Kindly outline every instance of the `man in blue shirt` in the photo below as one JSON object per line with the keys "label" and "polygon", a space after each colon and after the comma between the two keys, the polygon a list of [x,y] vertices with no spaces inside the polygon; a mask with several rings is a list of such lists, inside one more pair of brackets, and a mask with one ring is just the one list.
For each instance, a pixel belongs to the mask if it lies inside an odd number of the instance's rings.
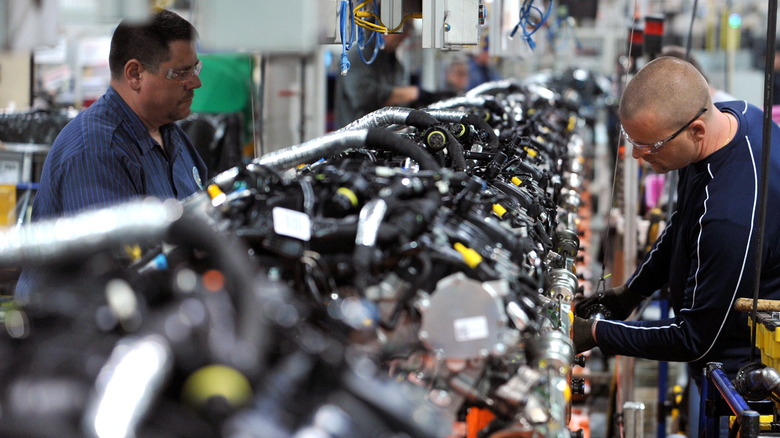
{"label": "man in blue shirt", "polygon": [[495,81],[501,79],[501,75],[496,71],[492,63],[487,46],[481,46],[476,53],[470,54],[468,59],[469,67],[469,80],[467,89],[471,89],[486,82]]}
{"label": "man in blue shirt", "polygon": [[[707,362],[721,362],[725,373],[732,377],[750,358],[752,346],[746,314],[733,309],[736,298],[751,297],[757,280],[761,298],[780,299],[780,203],[770,201],[767,207],[761,276],[755,279],[759,183],[764,178],[769,178],[769,200],[780,198],[780,128],[773,123],[770,175],[762,175],[763,111],[743,101],[713,103],[706,80],[689,62],[671,57],[661,57],[645,65],[628,84],[622,96],[619,111],[623,138],[633,146],[633,158],[645,160],[657,173],[679,170],[676,206],[664,231],[636,271],[624,285],[592,296],[577,304],[577,313],[581,314],[598,302],[612,311],[612,319],[591,321],[576,317],[574,325],[575,349],[580,352],[598,345],[605,354],[617,354],[657,360],[689,362],[689,375],[698,382]],[[657,321],[623,321],[642,300],[665,285],[669,288],[674,317]]]}
{"label": "man in blue shirt", "polygon": [[[39,187],[33,204],[32,220],[72,214],[83,209],[111,205],[139,197],[148,197],[183,199],[200,189],[207,174],[206,166],[185,134],[174,122],[188,116],[195,89],[201,86],[199,75],[201,67],[195,49],[196,31],[190,23],[173,12],[162,10],[141,23],[124,21],[119,24],[112,37],[109,59],[111,74],[110,87],[100,99],[65,126],[54,142],[44,164]],[[24,270],[17,286],[17,294],[29,290],[32,274],[30,270]]]}

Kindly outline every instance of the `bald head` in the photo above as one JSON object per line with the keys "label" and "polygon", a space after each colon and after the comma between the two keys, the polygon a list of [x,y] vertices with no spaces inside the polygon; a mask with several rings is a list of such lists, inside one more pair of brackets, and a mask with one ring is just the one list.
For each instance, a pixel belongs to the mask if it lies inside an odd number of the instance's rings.
{"label": "bald head", "polygon": [[659,122],[670,127],[675,127],[684,124],[700,109],[704,107],[709,109],[712,104],[706,79],[702,75],[695,67],[686,61],[673,57],[660,57],[645,65],[628,83],[623,93],[620,104],[619,115],[621,120],[632,120],[642,116],[642,112],[651,112],[657,115]]}

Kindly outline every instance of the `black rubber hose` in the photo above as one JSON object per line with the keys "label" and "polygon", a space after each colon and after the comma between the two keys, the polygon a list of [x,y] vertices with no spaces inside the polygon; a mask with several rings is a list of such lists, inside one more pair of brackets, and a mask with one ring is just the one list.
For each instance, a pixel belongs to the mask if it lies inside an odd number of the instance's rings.
{"label": "black rubber hose", "polygon": [[257,278],[253,273],[257,272],[257,268],[249,258],[247,249],[241,241],[228,235],[215,231],[206,221],[192,215],[185,215],[173,223],[168,231],[168,239],[170,243],[183,245],[208,251],[219,268],[227,279],[233,280],[234,290],[230,295],[236,312],[236,323],[235,344],[231,355],[220,359],[231,364],[247,375],[262,375],[262,370],[267,364],[265,358],[268,352],[270,341],[270,322],[263,316],[262,297],[256,291]]}
{"label": "black rubber hose", "polygon": [[421,148],[413,141],[385,129],[377,128],[373,128],[368,130],[366,138],[366,144],[372,146],[391,150],[401,155],[406,156],[416,161],[420,165],[421,169],[428,170],[438,170],[441,168],[432,156],[428,152]]}
{"label": "black rubber hose", "polygon": [[487,133],[489,141],[488,142],[488,146],[491,151],[494,151],[498,149],[500,145],[499,143],[499,139],[492,127],[481,117],[477,115],[472,113],[465,116],[461,119],[461,123],[473,125],[478,127]]}
{"label": "black rubber hose", "polygon": [[466,169],[467,164],[466,164],[464,148],[462,144],[457,139],[446,127],[442,127],[441,129],[444,133],[447,139],[445,145],[452,161],[452,167],[456,170],[462,171]]}
{"label": "black rubber hose", "polygon": [[436,125],[439,123],[437,119],[431,115],[424,111],[415,109],[411,111],[407,117],[405,124],[419,128],[423,129],[427,129]]}

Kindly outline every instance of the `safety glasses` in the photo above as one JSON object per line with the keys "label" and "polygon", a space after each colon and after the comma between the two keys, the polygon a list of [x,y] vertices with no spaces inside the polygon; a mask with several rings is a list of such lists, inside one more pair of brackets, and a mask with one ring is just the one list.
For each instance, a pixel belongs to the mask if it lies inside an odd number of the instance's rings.
{"label": "safety glasses", "polygon": [[165,77],[168,79],[175,80],[183,83],[194,76],[199,76],[203,66],[202,61],[199,60],[193,68],[189,69],[181,70],[169,69]]}
{"label": "safety glasses", "polygon": [[707,108],[701,108],[695,116],[678,130],[666,139],[650,144],[646,144],[638,143],[629,137],[621,123],[620,128],[621,135],[634,147],[646,153],[651,154],[658,153],[660,149],[690,126],[695,121],[704,113],[707,111]]}

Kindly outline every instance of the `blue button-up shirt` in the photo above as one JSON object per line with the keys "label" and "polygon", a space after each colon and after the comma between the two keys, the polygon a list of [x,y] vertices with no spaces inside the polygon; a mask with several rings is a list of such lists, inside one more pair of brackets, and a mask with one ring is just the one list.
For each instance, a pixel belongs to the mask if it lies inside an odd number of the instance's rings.
{"label": "blue button-up shirt", "polygon": [[[55,140],[45,161],[38,190],[33,203],[32,221],[72,214],[84,209],[103,207],[137,198],[150,196],[165,199],[173,198],[181,200],[201,189],[207,175],[206,165],[182,129],[174,123],[161,126],[160,130],[165,146],[165,150],[153,139],[140,119],[112,87],[101,98],[66,125]],[[16,297],[31,292],[38,274],[36,269],[24,269],[16,288]]]}
{"label": "blue button-up shirt", "polygon": [[70,214],[89,207],[99,207],[126,201],[135,197],[152,196],[162,199],[174,198],[183,199],[200,189],[207,175],[206,166],[185,134],[174,122],[159,128],[165,144],[165,152],[150,135],[143,123],[112,87],[100,99],[65,126],[54,142],[44,164],[39,189],[34,200],[32,214],[33,220]]}

